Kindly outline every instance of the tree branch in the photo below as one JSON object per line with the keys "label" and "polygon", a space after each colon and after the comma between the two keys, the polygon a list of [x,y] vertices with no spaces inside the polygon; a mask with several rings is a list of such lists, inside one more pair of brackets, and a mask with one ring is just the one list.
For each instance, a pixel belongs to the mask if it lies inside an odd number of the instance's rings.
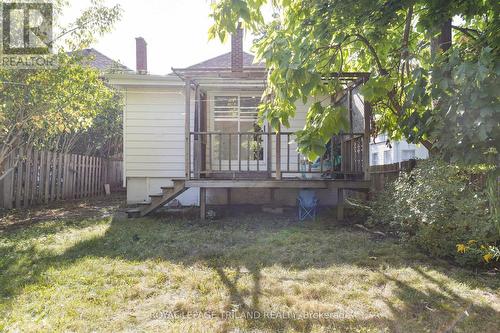
{"label": "tree branch", "polygon": [[375,49],[374,48],[366,38],[362,35],[358,33],[357,33],[353,35],[360,41],[364,43],[366,47],[367,47],[374,58],[376,62],[378,70],[380,75],[384,76],[388,76],[388,71],[383,67],[381,62]]}
{"label": "tree branch", "polygon": [[408,76],[409,74],[409,39],[411,27],[411,22],[413,14],[413,5],[411,5],[408,10],[406,17],[406,22],[403,36],[403,40],[402,47],[403,47],[402,58],[401,81],[401,87],[400,102],[403,96],[405,80],[405,69]]}
{"label": "tree branch", "polygon": [[479,30],[468,28],[461,27],[453,25],[451,25],[452,28],[463,33],[464,34],[474,39],[476,39],[479,37],[477,36],[472,35],[472,33],[476,33],[477,35],[481,35],[481,33]]}

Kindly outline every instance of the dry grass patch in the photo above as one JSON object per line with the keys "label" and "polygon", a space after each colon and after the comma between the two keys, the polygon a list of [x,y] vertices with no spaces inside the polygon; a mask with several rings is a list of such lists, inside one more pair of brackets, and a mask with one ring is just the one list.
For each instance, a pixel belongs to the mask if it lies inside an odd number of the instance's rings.
{"label": "dry grass patch", "polygon": [[[42,221],[25,229],[0,233],[0,331],[82,331],[230,332],[237,329],[261,332],[430,332],[495,332],[500,325],[499,282],[494,276],[478,275],[430,259],[391,240],[372,239],[369,234],[335,225],[326,220],[315,223],[300,224],[290,219],[265,216],[237,216],[210,223],[203,223],[176,218],[162,217],[155,219],[130,220],[110,219]],[[300,318],[309,314],[314,318]]]}

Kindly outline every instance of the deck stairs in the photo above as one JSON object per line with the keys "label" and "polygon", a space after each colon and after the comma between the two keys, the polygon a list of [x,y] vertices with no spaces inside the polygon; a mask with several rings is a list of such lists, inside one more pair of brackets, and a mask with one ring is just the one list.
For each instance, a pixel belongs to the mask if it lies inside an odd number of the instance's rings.
{"label": "deck stairs", "polygon": [[185,186],[185,179],[173,179],[173,185],[169,187],[162,187],[162,193],[150,195],[150,202],[146,202],[139,204],[140,207],[134,208],[127,210],[127,214],[129,218],[138,217],[142,217],[147,215],[164,206],[184,192],[189,188]]}

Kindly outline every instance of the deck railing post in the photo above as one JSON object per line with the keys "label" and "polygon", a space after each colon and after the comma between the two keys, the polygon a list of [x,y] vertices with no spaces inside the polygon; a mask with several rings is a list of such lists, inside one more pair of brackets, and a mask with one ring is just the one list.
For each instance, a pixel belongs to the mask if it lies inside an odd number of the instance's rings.
{"label": "deck railing post", "polygon": [[252,139],[252,136],[248,135],[247,138],[247,171],[250,171],[250,143]]}
{"label": "deck railing post", "polygon": [[287,137],[287,143],[286,141],[287,149],[287,168],[286,172],[290,172],[290,135],[288,132]]}
{"label": "deck railing post", "polygon": [[212,133],[209,133],[208,138],[208,157],[209,171],[213,171],[213,165],[212,158],[213,160],[212,153]]}
{"label": "deck railing post", "polygon": [[347,159],[345,145],[346,145],[344,139],[344,134],[340,134],[340,138],[341,156],[341,171],[342,173],[346,172],[346,165]]}
{"label": "deck railing post", "polygon": [[232,169],[232,165],[231,160],[232,162],[232,155],[231,146],[232,144],[231,135],[229,132],[228,137],[228,155],[229,153],[228,163],[229,171],[233,170]]}
{"label": "deck railing post", "polygon": [[240,133],[238,133],[238,171],[241,172],[242,170],[242,151],[241,153],[242,147],[241,142],[242,134]]}
{"label": "deck railing post", "polygon": [[281,126],[279,126],[277,131],[276,134],[276,178],[277,180],[281,180],[282,176],[281,171]]}
{"label": "deck railing post", "polygon": [[[194,134],[194,159],[193,163],[194,167],[194,177],[199,180],[200,176],[202,167],[202,135]],[[195,132],[201,132],[201,94],[198,85],[195,89]]]}
{"label": "deck railing post", "polygon": [[267,139],[267,170],[269,175],[267,176],[271,177],[272,173],[272,138],[271,133],[272,129],[271,128],[271,124],[268,124]]}
{"label": "deck railing post", "polygon": [[364,128],[363,145],[362,149],[363,153],[363,164],[364,180],[370,180],[370,143],[371,127],[371,123],[372,111],[370,103],[366,102],[364,104]]}
{"label": "deck railing post", "polygon": [[218,151],[218,159],[219,159],[218,163],[219,169],[218,171],[222,171],[222,142],[223,136],[222,138],[222,133],[219,133]]}
{"label": "deck railing post", "polygon": [[185,179],[188,180],[190,179],[190,163],[191,165],[190,156],[191,149],[190,144],[190,117],[191,85],[191,79],[188,77],[185,82]]}

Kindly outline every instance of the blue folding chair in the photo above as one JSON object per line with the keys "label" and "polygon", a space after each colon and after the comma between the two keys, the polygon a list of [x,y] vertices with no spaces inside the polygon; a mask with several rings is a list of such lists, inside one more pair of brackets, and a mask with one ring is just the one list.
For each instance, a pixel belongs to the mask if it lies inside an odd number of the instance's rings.
{"label": "blue folding chair", "polygon": [[309,218],[314,219],[316,218],[318,208],[319,204],[319,200],[317,199],[313,190],[301,190],[297,199],[298,203],[298,213],[299,221],[303,221]]}

